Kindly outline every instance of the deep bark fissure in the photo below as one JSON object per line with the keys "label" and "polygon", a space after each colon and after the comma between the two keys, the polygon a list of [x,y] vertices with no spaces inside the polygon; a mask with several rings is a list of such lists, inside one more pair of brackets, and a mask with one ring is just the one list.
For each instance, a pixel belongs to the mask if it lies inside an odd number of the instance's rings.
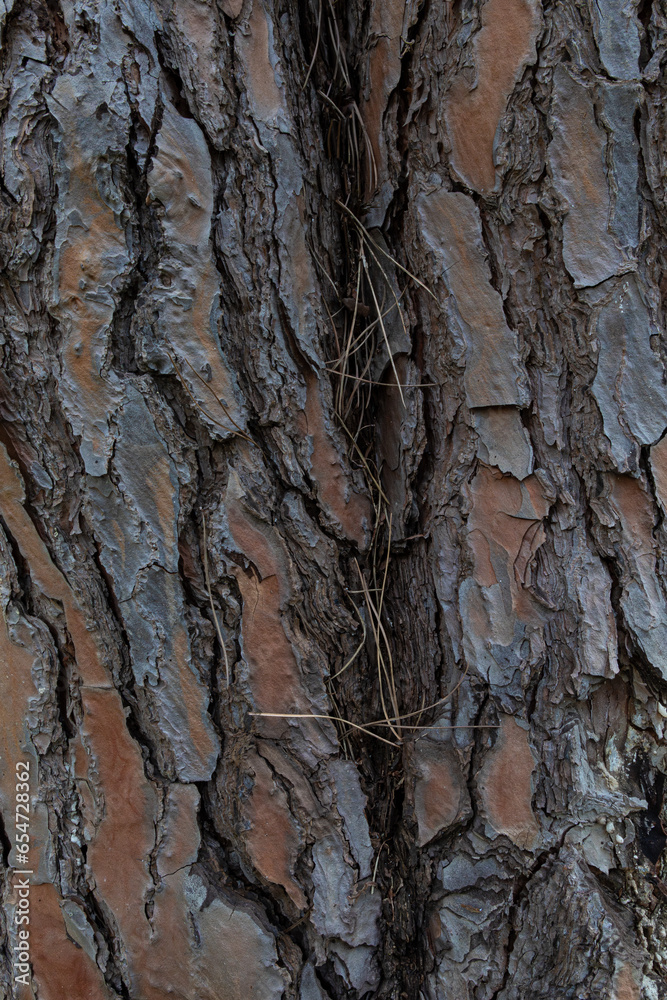
{"label": "deep bark fissure", "polygon": [[[264,1],[107,6],[19,1],[4,20],[2,168],[5,368],[2,440],[21,473],[8,463],[0,507],[9,547],[3,572],[4,654],[25,679],[49,677],[43,701],[4,679],[8,756],[24,746],[40,762],[38,795],[51,820],[36,897],[34,974],[39,996],[56,997],[66,961],[81,996],[191,1000],[281,1000],[437,1000],[458,995],[485,1000],[584,995],[653,1000],[663,996],[664,703],[664,521],[667,499],[661,444],[667,412],[657,350],[663,304],[664,126],[658,63],[667,32],[659,6],[642,0],[627,19],[610,3],[423,3],[407,10],[386,0],[347,5]],[[406,714],[396,748],[327,715],[362,725]],[[12,861],[11,772],[1,773],[3,868]],[[374,323],[379,300],[388,313],[344,369],[340,347]],[[52,731],[48,748],[21,726],[24,718]],[[70,808],[74,802],[86,835],[76,851]]]}

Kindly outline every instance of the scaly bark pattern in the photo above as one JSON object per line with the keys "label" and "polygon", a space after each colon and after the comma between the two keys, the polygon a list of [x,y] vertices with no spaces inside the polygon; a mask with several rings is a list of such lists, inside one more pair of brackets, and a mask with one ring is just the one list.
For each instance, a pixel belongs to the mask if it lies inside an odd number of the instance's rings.
{"label": "scaly bark pattern", "polygon": [[[614,998],[667,998],[664,776],[667,706],[667,387],[665,346],[667,137],[667,17],[657,2],[498,0],[336,2],[320,0],[6,0],[2,7],[0,497],[2,919],[4,996],[45,1000],[246,1000]],[[32,784],[31,991],[13,981],[15,761],[29,760]]]}

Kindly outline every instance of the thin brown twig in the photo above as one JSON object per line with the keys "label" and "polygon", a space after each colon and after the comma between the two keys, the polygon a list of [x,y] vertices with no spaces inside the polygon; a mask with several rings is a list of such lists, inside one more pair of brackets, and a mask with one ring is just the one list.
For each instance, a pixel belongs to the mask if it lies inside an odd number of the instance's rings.
{"label": "thin brown twig", "polygon": [[[371,612],[371,627],[373,631],[376,649],[379,691],[382,707],[385,714],[385,719],[392,733],[396,739],[400,740],[400,734],[391,724],[384,696],[384,688],[382,679],[383,669],[386,677],[387,672],[382,655],[380,643],[380,633],[373,619],[377,617],[377,613],[371,599],[361,570],[357,561],[355,561],[362,583],[362,585],[365,589],[364,596],[368,607]],[[394,704],[394,711],[397,712],[397,708]]]}
{"label": "thin brown twig", "polygon": [[[361,265],[359,265],[357,273],[357,280],[354,311],[350,327],[350,335],[348,338],[343,356],[345,365],[347,365],[347,359],[349,355],[350,346],[356,320],[357,311],[360,286],[361,272]],[[342,408],[342,382],[337,395],[337,408],[340,412]]]}
{"label": "thin brown twig", "polygon": [[[456,729],[476,729],[503,728],[499,725],[493,724],[458,724],[454,725],[446,725],[442,726],[434,725],[430,726],[422,725],[402,725],[402,728],[410,730],[422,730],[445,731]],[[372,725],[385,726],[388,724],[383,720]]]}
{"label": "thin brown twig", "polygon": [[353,601],[354,606],[362,626],[363,632],[362,640],[353,654],[347,661],[344,666],[328,679],[332,681],[341,675],[344,671],[348,669],[357,658],[363,648],[366,641],[367,634],[365,622],[356,605]]}
{"label": "thin brown twig", "polygon": [[305,713],[281,713],[253,712],[248,714],[253,717],[283,718],[288,719],[292,718],[297,719],[326,719],[341,722],[355,729],[365,732],[369,735],[391,746],[397,747],[400,745],[378,735],[370,730],[365,726],[354,723],[349,720],[342,717],[327,714]]}
{"label": "thin brown twig", "polygon": [[336,375],[341,378],[348,379],[380,387],[418,388],[437,387],[441,387],[445,383],[401,383],[397,387],[397,384],[392,382],[383,382],[367,379],[347,373],[342,372],[331,369],[332,374]]}
{"label": "thin brown twig", "polygon": [[[435,708],[449,700],[456,692],[460,687],[468,672],[468,662],[459,680],[451,691],[440,699],[430,705],[418,710],[408,713],[404,713],[398,718],[394,718],[390,721],[401,723],[406,719],[422,714]],[[367,725],[383,724],[385,721],[383,718],[367,723]]]}
{"label": "thin brown twig", "polygon": [[429,294],[433,299],[437,301],[435,294],[425,284],[380,246],[373,241],[368,231],[349,207],[337,199],[336,204],[344,210],[352,218],[362,234],[364,239],[369,242],[381,253],[409,277],[413,280]]}
{"label": "thin brown twig", "polygon": [[225,643],[222,634],[214,604],[208,566],[207,543],[205,516],[203,509],[202,512],[203,550],[204,573],[210,604],[217,632],[223,655],[225,665],[226,685],[229,689],[230,681],[230,667]]}
{"label": "thin brown twig", "polygon": [[399,390],[401,400],[405,406],[404,396],[400,387],[400,381],[396,367],[391,347],[382,316],[382,311],[380,307],[372,280],[370,275],[368,266],[363,249],[360,252],[363,266],[367,277],[383,336],[386,346],[390,362]]}
{"label": "thin brown twig", "polygon": [[319,47],[320,41],[321,26],[323,7],[323,2],[320,0],[319,6],[318,21],[317,33],[315,46],[311,62],[309,66],[307,74],[301,89],[303,91],[306,87],[315,63]]}
{"label": "thin brown twig", "polygon": [[202,377],[185,356],[183,359],[193,373],[202,383],[214,397],[229,421],[237,431],[232,431],[214,417],[208,413],[196,399],[185,382],[183,375],[176,360],[169,347],[165,345],[168,354],[176,371],[180,375],[182,384],[190,397],[200,411],[209,419],[229,433],[234,434],[246,440],[250,443],[255,444],[252,438],[244,432],[232,417],[225,405],[215,392]]}

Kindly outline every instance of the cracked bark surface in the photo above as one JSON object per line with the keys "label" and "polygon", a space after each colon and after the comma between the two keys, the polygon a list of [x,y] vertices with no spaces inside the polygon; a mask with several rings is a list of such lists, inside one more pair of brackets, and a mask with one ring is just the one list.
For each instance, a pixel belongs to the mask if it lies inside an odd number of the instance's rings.
{"label": "cracked bark surface", "polygon": [[[0,644],[3,995],[12,1000],[246,1000],[523,1000],[527,998],[667,998],[667,885],[663,879],[667,696],[667,394],[665,332],[667,201],[667,16],[658,2],[498,0],[332,2],[320,0],[3,0],[1,86]],[[15,761],[31,761],[31,988],[14,982]]]}

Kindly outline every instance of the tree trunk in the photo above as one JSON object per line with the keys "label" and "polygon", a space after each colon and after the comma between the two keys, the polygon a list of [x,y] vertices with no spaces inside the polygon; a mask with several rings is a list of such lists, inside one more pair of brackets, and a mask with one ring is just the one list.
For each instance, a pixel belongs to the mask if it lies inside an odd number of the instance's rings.
{"label": "tree trunk", "polygon": [[622,0],[408,0],[5,0],[2,42],[2,337],[0,485],[3,928],[2,994],[13,1000],[338,1000],[363,997],[450,1000],[667,997],[667,885],[662,880],[667,708],[667,346],[665,8]]}

